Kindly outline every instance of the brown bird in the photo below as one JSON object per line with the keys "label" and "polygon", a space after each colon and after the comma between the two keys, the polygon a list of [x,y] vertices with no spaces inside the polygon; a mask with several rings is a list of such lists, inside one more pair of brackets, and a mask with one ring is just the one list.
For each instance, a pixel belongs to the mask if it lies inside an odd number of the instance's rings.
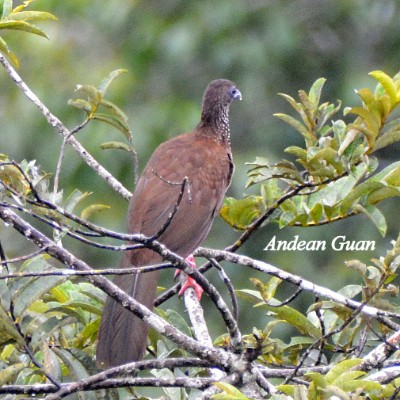
{"label": "brown bird", "polygon": [[[214,219],[220,208],[226,191],[230,183],[234,167],[230,148],[229,107],[232,101],[241,98],[241,94],[234,83],[228,80],[220,79],[211,82],[204,93],[201,120],[193,132],[178,136],[163,143],[154,152],[147,164],[132,196],[128,212],[128,233],[139,233],[149,236],[155,235],[165,228],[158,240],[170,250],[185,258],[191,255],[206,237]],[[96,355],[98,368],[106,368],[138,360],[143,357],[147,342],[147,324],[140,319],[108,297],[103,312]],[[132,276],[121,275],[115,277],[114,283],[140,303],[152,310],[155,298],[159,273],[158,271]],[[162,262],[162,256],[149,249],[143,248],[124,253],[119,267],[137,267],[157,264]],[[185,178],[187,182],[180,203],[178,200]],[[168,219],[172,212],[173,216],[168,224]]]}

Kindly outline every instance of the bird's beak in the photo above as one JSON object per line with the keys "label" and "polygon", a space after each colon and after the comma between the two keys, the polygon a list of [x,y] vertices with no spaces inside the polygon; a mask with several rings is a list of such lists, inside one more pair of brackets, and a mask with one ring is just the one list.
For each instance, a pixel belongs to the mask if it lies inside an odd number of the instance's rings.
{"label": "bird's beak", "polygon": [[241,93],[237,88],[233,96],[233,100],[234,99],[242,100],[242,95]]}

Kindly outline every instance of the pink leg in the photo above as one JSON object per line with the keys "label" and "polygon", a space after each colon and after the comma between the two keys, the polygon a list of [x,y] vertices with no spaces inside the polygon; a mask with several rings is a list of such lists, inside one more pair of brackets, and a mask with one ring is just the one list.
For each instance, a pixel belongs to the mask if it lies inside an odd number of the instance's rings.
{"label": "pink leg", "polygon": [[[192,278],[189,276],[187,276],[186,279],[179,292],[179,296],[182,296],[186,289],[190,287],[194,289],[195,292],[198,299],[200,300],[202,296],[203,291],[204,291],[202,287]],[[186,260],[193,268],[197,268],[193,255],[191,255],[186,258]],[[178,276],[181,271],[177,270],[174,277]]]}

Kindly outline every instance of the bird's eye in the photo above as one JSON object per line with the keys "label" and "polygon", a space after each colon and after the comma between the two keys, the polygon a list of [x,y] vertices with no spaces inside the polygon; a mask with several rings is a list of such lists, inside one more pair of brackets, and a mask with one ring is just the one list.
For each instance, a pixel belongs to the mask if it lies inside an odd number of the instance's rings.
{"label": "bird's eye", "polygon": [[233,86],[233,87],[230,88],[230,94],[232,99],[241,99],[242,97],[241,93],[237,88]]}

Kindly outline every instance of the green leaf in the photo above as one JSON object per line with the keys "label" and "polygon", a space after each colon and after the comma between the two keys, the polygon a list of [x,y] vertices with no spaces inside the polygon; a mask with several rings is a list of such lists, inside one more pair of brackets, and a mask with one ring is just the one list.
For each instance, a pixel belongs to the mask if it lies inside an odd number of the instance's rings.
{"label": "green leaf", "polygon": [[26,22],[22,21],[17,21],[7,20],[5,21],[0,21],[0,30],[2,29],[6,29],[23,31],[38,35],[43,37],[48,38],[44,31]]}
{"label": "green leaf", "polygon": [[380,120],[383,116],[383,110],[381,102],[378,101],[373,94],[370,89],[366,88],[358,90],[355,92],[360,96],[364,103],[367,108]]}
{"label": "green leaf", "polygon": [[247,289],[243,289],[239,290],[235,290],[235,292],[238,296],[240,298],[246,301],[253,303],[259,303],[263,301],[261,295],[259,291]]}
{"label": "green leaf", "polygon": [[299,159],[306,160],[307,158],[307,150],[304,149],[297,146],[289,146],[284,150],[285,152],[293,155]]}
{"label": "green leaf", "polygon": [[293,117],[289,115],[280,113],[276,113],[273,115],[279,118],[291,126],[301,134],[305,139],[310,140],[314,139],[313,135],[311,134],[305,125]]}
{"label": "green leaf", "polygon": [[246,229],[248,225],[261,215],[263,202],[261,196],[248,196],[242,199],[238,200],[232,198],[227,198],[224,200],[224,204],[220,211],[221,217],[229,224],[236,229],[241,230]]}
{"label": "green leaf", "polygon": [[165,313],[165,318],[169,323],[175,327],[180,331],[189,336],[192,337],[192,334],[191,329],[188,325],[186,321],[182,316],[181,314],[173,310],[169,309],[167,309]]}
{"label": "green leaf", "polygon": [[380,119],[369,110],[366,109],[361,107],[354,107],[346,110],[345,115],[350,114],[354,114],[360,116],[365,124],[366,124],[366,128],[371,132],[373,133],[374,137],[376,137],[379,131],[380,127]]}
{"label": "green leaf", "polygon": [[315,81],[310,89],[308,98],[310,102],[313,109],[315,109],[318,107],[320,100],[322,90],[326,80],[325,78],[320,78]]}
{"label": "green leaf", "polygon": [[215,394],[209,398],[216,400],[251,400],[232,385],[228,383],[224,382],[214,382],[215,387],[216,386],[224,392],[222,393]]}
{"label": "green leaf", "polygon": [[66,211],[71,213],[77,205],[78,204],[92,194],[88,192],[83,193],[77,189],[75,189],[70,195],[67,199],[64,207]]}
{"label": "green leaf", "polygon": [[[89,374],[80,361],[76,358],[69,352],[63,349],[60,349],[55,346],[51,350],[58,356],[67,367],[72,376],[74,380],[78,381],[79,380],[83,380],[89,377]],[[90,392],[85,398],[87,399],[91,399],[95,400],[97,398],[95,393]]]}
{"label": "green leaf", "polygon": [[13,297],[14,305],[14,310],[15,316],[19,316],[37,300],[39,299],[52,288],[56,286],[62,282],[66,280],[66,277],[60,276],[46,276],[48,277],[43,277],[27,280],[27,282],[22,288],[22,289],[16,292]]}
{"label": "green leaf", "polygon": [[375,190],[380,188],[384,186],[382,183],[369,180],[362,183],[357,186],[341,201],[340,205],[341,211],[345,212],[356,202],[360,201],[361,197],[365,196]]}
{"label": "green leaf", "polygon": [[269,301],[273,298],[275,294],[277,289],[282,281],[282,280],[276,277],[271,277],[267,283],[265,284],[259,280],[255,278],[250,278],[250,280],[256,287],[258,289],[263,300],[268,302]]}
{"label": "green leaf", "polygon": [[91,341],[92,342],[97,339],[98,330],[100,325],[101,318],[97,318],[97,319],[93,321],[87,325],[85,327],[80,333],[76,340],[76,344],[78,348],[82,348],[86,345],[87,341]]}
{"label": "green leaf", "polygon": [[17,363],[0,370],[0,386],[2,386],[11,383],[9,382],[13,382],[16,377],[22,370],[26,368],[26,364],[24,363]]}
{"label": "green leaf", "polygon": [[[378,391],[382,389],[382,385],[378,382],[366,380],[362,380],[358,379],[359,380],[354,380],[340,384],[341,389],[345,391],[346,392],[353,392],[357,390],[359,391],[362,390],[368,392],[366,393],[370,393],[373,391]],[[379,397],[382,398],[389,398],[387,397]]]}
{"label": "green leaf", "polygon": [[108,141],[110,142],[105,142],[100,145],[100,148],[103,150],[107,150],[112,149],[112,150],[116,149],[119,150],[123,150],[131,153],[132,152],[132,148],[128,145],[125,143],[124,143],[117,141]]}
{"label": "green leaf", "polygon": [[343,384],[351,382],[366,374],[364,371],[348,371],[350,372],[345,372],[338,376],[332,383],[338,386],[343,389]]}
{"label": "green leaf", "polygon": [[98,113],[93,114],[93,119],[106,123],[112,126],[123,133],[126,137],[130,137],[131,135],[128,125],[122,121],[112,116],[104,114]]}
{"label": "green leaf", "polygon": [[367,216],[374,224],[377,228],[380,233],[383,237],[386,235],[387,229],[387,225],[385,217],[379,209],[372,205],[368,205],[362,206],[359,203],[355,208],[356,211],[361,212]]}
{"label": "green leaf", "polygon": [[308,378],[319,388],[325,388],[327,385],[327,381],[325,377],[321,374],[317,372],[308,372],[304,375]]}
{"label": "green leaf", "polygon": [[72,106],[84,111],[89,115],[94,111],[93,105],[88,102],[88,101],[82,99],[78,99],[72,100],[74,99],[69,99],[68,101],[68,105]]}
{"label": "green leaf", "polygon": [[55,354],[50,348],[46,340],[42,341],[41,346],[43,357],[43,366],[46,372],[52,376],[52,377],[58,381],[62,380],[62,373],[61,366],[59,360]]}
{"label": "green leaf", "polygon": [[97,88],[92,85],[89,85],[86,84],[82,85],[76,85],[76,87],[75,91],[77,92],[81,92],[87,95],[89,99],[93,102],[94,105],[97,105],[102,98],[102,96],[101,92],[99,92]]}
{"label": "green leaf", "polygon": [[386,125],[385,128],[389,128],[381,135],[378,138],[375,143],[373,151],[376,151],[394,143],[400,141],[400,118],[399,118],[395,120]]}
{"label": "green leaf", "polygon": [[113,71],[100,83],[100,84],[98,88],[99,92],[101,92],[103,96],[104,96],[108,88],[113,81],[114,80],[122,74],[127,72],[127,70],[125,69],[118,69]]}
{"label": "green leaf", "polygon": [[377,70],[369,73],[369,75],[376,79],[382,86],[389,97],[391,101],[392,108],[396,105],[397,101],[397,93],[396,86],[392,78],[382,71]]}
{"label": "green leaf", "polygon": [[83,310],[96,315],[101,316],[102,312],[102,309],[97,306],[94,305],[87,301],[83,301],[73,300],[64,304],[65,307],[70,307],[71,309],[79,311]]}
{"label": "green leaf", "polygon": [[357,182],[357,180],[353,175],[349,175],[329,184],[317,192],[312,194],[309,198],[308,203],[308,207],[312,210],[317,204],[321,204],[324,206],[334,207],[340,201],[348,195],[352,193],[353,189]]}
{"label": "green leaf", "polygon": [[47,12],[33,11],[23,11],[19,12],[13,12],[8,16],[8,20],[21,21],[36,20],[34,21],[43,20],[53,20],[58,21],[57,17],[52,14]]}
{"label": "green leaf", "polygon": [[[350,299],[355,297],[362,292],[362,286],[360,285],[347,285],[342,288],[338,290],[338,293]],[[346,264],[347,266],[347,261]]]}
{"label": "green leaf", "polygon": [[281,198],[284,194],[283,190],[279,187],[278,182],[275,178],[273,181],[272,179],[267,181],[261,185],[261,193],[263,201],[265,208],[269,208],[273,206],[277,200]]}
{"label": "green leaf", "polygon": [[6,42],[0,37],[0,52],[4,53],[10,60],[14,65],[17,69],[19,66],[19,61],[15,55],[9,48]]}
{"label": "green leaf", "polygon": [[330,368],[330,369],[326,375],[325,378],[328,383],[334,383],[339,377],[350,369],[360,364],[362,360],[360,359],[349,359],[342,361],[339,363]]}
{"label": "green leaf", "polygon": [[394,197],[400,196],[400,190],[396,188],[384,186],[380,188],[371,192],[368,196],[367,200],[368,204],[373,205],[374,205],[381,201],[389,198]]}
{"label": "green leaf", "polygon": [[295,309],[288,306],[277,307],[271,307],[267,304],[263,304],[259,307],[269,310],[271,315],[274,315],[274,317],[285,321],[290,325],[296,328],[301,333],[312,337],[318,339],[321,335],[320,330],[305,317],[305,316]]}
{"label": "green leaf", "polygon": [[2,341],[6,341],[10,339],[11,338],[23,346],[24,345],[24,341],[23,339],[19,334],[16,328],[14,323],[5,310],[1,307],[0,308],[0,337]]}
{"label": "green leaf", "polygon": [[94,214],[99,212],[104,211],[111,208],[110,206],[101,204],[93,204],[88,207],[85,208],[82,212],[80,216],[82,219],[87,220]]}
{"label": "green leaf", "polygon": [[106,108],[111,112],[116,115],[117,119],[118,118],[126,124],[127,124],[128,120],[128,118],[126,115],[118,106],[111,102],[103,99],[100,101],[100,105],[104,106]]}

